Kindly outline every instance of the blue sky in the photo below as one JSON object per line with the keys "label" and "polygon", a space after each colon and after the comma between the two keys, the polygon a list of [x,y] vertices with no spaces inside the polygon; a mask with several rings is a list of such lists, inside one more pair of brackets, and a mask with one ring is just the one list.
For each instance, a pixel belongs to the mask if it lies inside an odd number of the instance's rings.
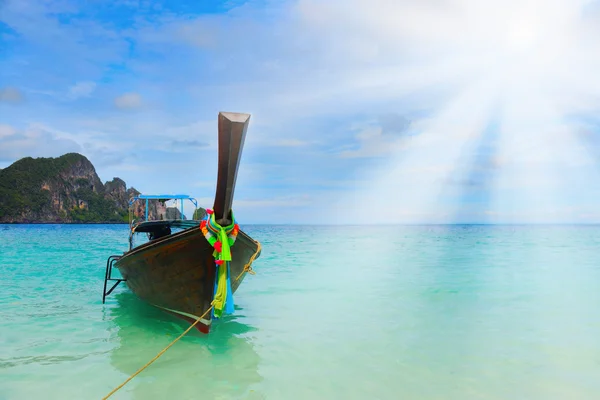
{"label": "blue sky", "polygon": [[216,174],[216,124],[218,111],[248,112],[252,115],[236,191],[235,208],[239,219],[247,223],[289,223],[600,222],[597,200],[600,193],[598,132],[600,93],[598,40],[600,36],[600,8],[597,2],[572,0],[510,0],[505,2],[454,0],[422,1],[351,0],[241,1],[52,1],[9,0],[0,3],[0,169],[22,157],[56,156],[76,150],[92,160],[103,182],[117,176],[144,193],[184,192],[198,197],[203,205],[211,206]]}

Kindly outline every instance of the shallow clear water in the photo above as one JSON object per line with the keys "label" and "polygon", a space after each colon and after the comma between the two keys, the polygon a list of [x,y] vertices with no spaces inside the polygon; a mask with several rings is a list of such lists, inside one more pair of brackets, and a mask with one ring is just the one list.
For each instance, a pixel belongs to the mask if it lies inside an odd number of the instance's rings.
{"label": "shallow clear water", "polygon": [[[172,347],[169,351],[111,398],[118,399],[365,399],[600,399],[600,227],[453,226],[341,227],[248,226],[243,228],[263,245],[263,254],[255,263],[256,276],[247,276],[235,297],[236,314],[217,323],[208,337],[194,331]],[[106,257],[122,252],[127,246],[127,226],[0,226],[0,399],[101,399],[181,333],[188,325],[136,299],[124,285],[111,295],[105,306],[100,303]]]}

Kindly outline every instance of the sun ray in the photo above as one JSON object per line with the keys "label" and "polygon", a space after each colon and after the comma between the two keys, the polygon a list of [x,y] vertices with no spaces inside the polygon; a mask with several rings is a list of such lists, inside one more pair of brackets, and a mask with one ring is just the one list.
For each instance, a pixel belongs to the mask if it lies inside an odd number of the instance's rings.
{"label": "sun ray", "polygon": [[414,122],[413,127],[416,134],[407,145],[400,147],[391,162],[377,171],[375,179],[370,179],[370,184],[358,191],[354,197],[341,200],[339,210],[362,208],[369,204],[370,213],[367,220],[361,222],[383,223],[394,221],[414,222],[424,219],[448,219],[449,215],[438,215],[434,211],[439,198],[441,187],[449,179],[451,172],[463,161],[462,152],[472,152],[478,138],[486,125],[493,101],[488,95],[488,83],[481,81],[463,90],[442,109],[425,119]]}
{"label": "sun ray", "polygon": [[477,223],[488,222],[492,218],[490,209],[493,199],[495,188],[495,180],[498,167],[497,158],[497,145],[500,126],[497,118],[492,118],[482,132],[472,154],[465,154],[462,168],[458,168],[454,179],[448,181],[451,191],[457,192],[455,196],[449,198],[457,199],[453,202],[455,210],[450,222],[461,223]]}
{"label": "sun ray", "polygon": [[[572,207],[577,192],[580,198],[597,191],[597,172],[600,168],[600,148],[597,144],[597,126],[588,123],[587,130],[570,115],[589,115],[600,110],[600,80],[595,78],[600,67],[600,53],[596,50],[600,29],[600,12],[584,8],[584,2],[554,0],[549,2],[529,0],[500,5],[487,1],[479,3],[457,0],[440,2],[438,9],[427,2],[413,8],[407,3],[383,2],[390,15],[395,9],[408,24],[393,25],[387,19],[378,24],[366,22],[364,28],[373,37],[387,33],[381,47],[415,50],[408,45],[407,37],[429,47],[427,51],[406,52],[413,72],[423,66],[419,82],[441,77],[429,73],[427,68],[439,61],[458,67],[452,78],[464,88],[451,101],[431,112],[429,117],[413,121],[412,126],[417,134],[410,142],[398,148],[385,167],[372,174],[370,186],[359,188],[351,202],[358,208],[369,203],[378,216],[376,222],[391,221],[402,222],[471,220],[477,216],[480,222],[559,222],[575,218],[584,211]],[[417,21],[437,22],[429,31],[421,29]],[[468,79],[460,80],[461,72],[469,71]],[[391,89],[388,94],[395,92],[402,98],[402,92]],[[365,13],[367,22],[374,10]],[[491,122],[495,129],[485,128]],[[493,123],[488,117],[494,113]],[[462,25],[464,30],[453,29]]]}

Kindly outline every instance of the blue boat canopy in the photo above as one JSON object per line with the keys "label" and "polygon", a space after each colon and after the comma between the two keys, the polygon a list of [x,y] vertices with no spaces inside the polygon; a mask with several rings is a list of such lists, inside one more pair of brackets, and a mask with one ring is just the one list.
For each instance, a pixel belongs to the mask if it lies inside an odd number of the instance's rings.
{"label": "blue boat canopy", "polygon": [[182,194],[171,194],[151,195],[145,195],[141,194],[135,197],[142,199],[190,199],[192,198],[188,195]]}
{"label": "blue boat canopy", "polygon": [[190,195],[180,194],[172,194],[150,195],[145,195],[141,194],[139,195],[131,198],[129,203],[132,204],[135,200],[142,199],[151,200],[149,199],[162,200],[184,200],[188,199],[195,203],[195,199],[189,196]]}

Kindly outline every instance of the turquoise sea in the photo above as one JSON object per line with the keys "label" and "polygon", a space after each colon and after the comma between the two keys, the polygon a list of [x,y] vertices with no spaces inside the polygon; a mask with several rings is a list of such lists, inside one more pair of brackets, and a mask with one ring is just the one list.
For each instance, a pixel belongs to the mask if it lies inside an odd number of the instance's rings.
{"label": "turquoise sea", "polygon": [[[263,245],[263,254],[254,264],[257,275],[247,277],[235,297],[236,313],[219,322],[208,336],[193,331],[165,354],[110,399],[600,399],[600,226],[397,226],[377,227],[241,226]],[[123,285],[102,306],[101,297],[106,258],[127,248],[127,225],[0,225],[0,399],[101,399],[165,347],[189,325],[141,302]]]}

